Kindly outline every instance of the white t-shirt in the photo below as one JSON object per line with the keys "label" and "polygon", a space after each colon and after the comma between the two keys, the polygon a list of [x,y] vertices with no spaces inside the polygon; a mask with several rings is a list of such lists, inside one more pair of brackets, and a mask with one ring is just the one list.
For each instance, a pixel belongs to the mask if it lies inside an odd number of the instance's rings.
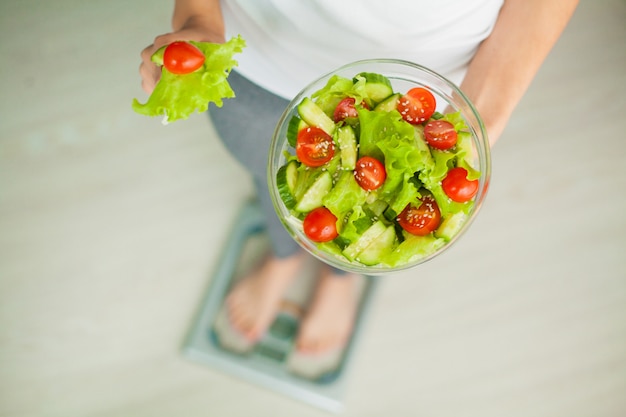
{"label": "white t-shirt", "polygon": [[411,61],[429,68],[459,84],[479,44],[491,33],[504,0],[248,0],[221,0],[226,26],[227,38],[241,33],[248,46],[236,58],[239,63],[237,71],[260,86],[290,100],[305,86],[318,77],[350,62],[363,59],[393,58]]}

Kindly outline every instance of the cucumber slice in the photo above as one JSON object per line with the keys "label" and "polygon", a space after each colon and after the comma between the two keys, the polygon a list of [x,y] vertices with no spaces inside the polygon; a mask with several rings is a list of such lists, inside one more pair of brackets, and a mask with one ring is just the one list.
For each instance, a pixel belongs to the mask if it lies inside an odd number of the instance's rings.
{"label": "cucumber slice", "polygon": [[332,241],[319,243],[317,244],[318,248],[334,255],[340,257],[342,256],[341,252],[342,250],[335,240],[337,240],[336,239]]}
{"label": "cucumber slice", "polygon": [[322,206],[322,201],[331,189],[333,184],[332,181],[332,175],[327,171],[323,171],[316,179],[311,186],[307,189],[302,197],[298,202],[295,208],[298,212],[305,213]]}
{"label": "cucumber slice", "polygon": [[337,129],[337,141],[340,149],[341,165],[344,169],[350,170],[354,170],[356,166],[357,154],[357,145],[356,136],[352,127],[345,125]]}
{"label": "cucumber slice", "polygon": [[387,226],[381,221],[377,221],[371,226],[354,242],[344,249],[343,254],[346,258],[352,261],[356,259],[362,251],[366,248],[387,230]]}
{"label": "cucumber slice", "polygon": [[287,209],[292,209],[296,206],[295,189],[298,177],[298,163],[295,161],[291,161],[278,170],[276,179],[278,191],[281,198]]}
{"label": "cucumber slice", "polygon": [[374,109],[374,111],[389,112],[396,109],[399,101],[402,96],[398,92],[386,98],[377,105]]}
{"label": "cucumber slice", "polygon": [[425,257],[435,252],[445,245],[446,241],[443,239],[434,237],[432,234],[424,236],[419,236],[407,234],[406,239],[396,247],[394,250],[387,254],[382,262],[392,267],[405,264],[413,260]]}
{"label": "cucumber slice", "polygon": [[438,228],[434,233],[436,237],[445,239],[447,241],[451,240],[460,230],[467,218],[467,215],[462,211],[453,214],[444,219]]}
{"label": "cucumber slice", "polygon": [[390,225],[383,233],[376,238],[373,242],[357,255],[357,260],[365,265],[370,266],[380,264],[383,260],[385,256],[393,250],[397,239],[394,226]]}
{"label": "cucumber slice", "polygon": [[297,182],[294,190],[294,194],[296,201],[300,201],[305,193],[315,181],[319,175],[320,171],[318,170],[311,169],[301,164],[298,169],[298,173]]}
{"label": "cucumber slice", "polygon": [[365,79],[364,91],[366,95],[366,99],[373,108],[377,104],[393,94],[393,89],[388,78],[380,74],[365,72],[363,72],[355,76],[355,82],[360,77]]}
{"label": "cucumber slice", "polygon": [[320,128],[330,135],[334,133],[336,125],[332,119],[314,102],[306,96],[298,106],[298,112],[304,122],[311,126],[315,126]]}
{"label": "cucumber slice", "polygon": [[290,120],[287,129],[286,135],[289,145],[295,148],[296,146],[297,138],[299,131],[304,129],[309,126],[301,118],[294,114]]}
{"label": "cucumber slice", "polygon": [[384,210],[383,214],[386,220],[387,219],[389,221],[395,221],[399,214],[390,207],[388,207]]}
{"label": "cucumber slice", "polygon": [[424,133],[422,124],[414,126],[415,130],[415,144],[417,148],[420,152],[423,160],[425,171],[431,171],[435,166],[435,162],[432,156],[430,148],[425,139]]}
{"label": "cucumber slice", "polygon": [[[379,217],[383,216],[383,214],[388,207],[388,203],[382,200],[378,199],[368,204],[367,203],[367,208],[372,212],[373,216]],[[393,215],[392,220],[396,217],[394,216]]]}
{"label": "cucumber slice", "polygon": [[322,169],[320,170],[325,170],[327,171],[336,179],[337,172],[342,170],[341,167],[341,158],[339,153],[336,153],[332,159],[320,168]]}

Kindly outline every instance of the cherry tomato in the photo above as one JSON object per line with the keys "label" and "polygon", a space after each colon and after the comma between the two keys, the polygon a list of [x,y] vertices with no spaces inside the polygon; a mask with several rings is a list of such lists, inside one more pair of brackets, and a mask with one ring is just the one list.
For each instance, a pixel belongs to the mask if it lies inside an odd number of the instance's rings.
{"label": "cherry tomato", "polygon": [[303,222],[303,228],[304,232],[308,238],[316,242],[327,242],[335,239],[338,235],[336,226],[337,218],[330,210],[325,207],[318,207],[307,214]]}
{"label": "cherry tomato", "polygon": [[445,193],[454,201],[463,203],[472,199],[476,195],[479,185],[479,180],[468,180],[467,177],[468,173],[466,169],[461,167],[457,167],[449,170],[446,176],[442,181],[442,187]]}
{"label": "cherry tomato", "polygon": [[319,127],[308,127],[298,132],[296,143],[296,154],[302,163],[310,167],[319,167],[330,161],[333,157],[335,152],[335,145],[332,137]]}
{"label": "cherry tomato", "polygon": [[436,100],[433,94],[427,89],[419,87],[411,88],[405,95],[403,95],[400,99],[397,105],[397,109],[400,113],[404,120],[412,124],[419,124],[429,119],[433,114],[436,108]]}
{"label": "cherry tomato", "polygon": [[441,150],[446,150],[451,148],[457,143],[457,133],[453,126],[450,122],[443,120],[431,120],[424,127],[424,135],[427,142],[433,148]]}
{"label": "cherry tomato", "polygon": [[347,118],[351,118],[358,117],[358,113],[355,107],[355,99],[351,97],[346,97],[338,103],[334,111],[333,116],[334,121],[337,123]]}
{"label": "cherry tomato", "polygon": [[202,67],[205,61],[205,56],[197,47],[187,42],[175,41],[168,45],[164,51],[163,60],[163,64],[167,70],[174,74],[187,74],[195,71]]}
{"label": "cherry tomato", "polygon": [[371,191],[380,187],[384,182],[386,178],[386,171],[382,162],[372,157],[365,156],[357,160],[354,175],[357,182],[364,190]]}
{"label": "cherry tomato", "polygon": [[397,218],[398,222],[403,229],[409,233],[420,236],[424,236],[434,231],[439,225],[441,220],[441,216],[439,208],[434,198],[430,195],[424,195],[421,199],[421,204],[416,207],[411,203],[407,205]]}

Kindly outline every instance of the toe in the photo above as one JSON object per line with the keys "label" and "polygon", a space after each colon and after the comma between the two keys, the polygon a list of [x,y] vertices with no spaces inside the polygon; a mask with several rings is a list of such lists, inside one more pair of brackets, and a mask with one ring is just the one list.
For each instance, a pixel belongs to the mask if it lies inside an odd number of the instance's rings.
{"label": "toe", "polygon": [[254,341],[259,331],[255,328],[255,320],[246,315],[246,310],[239,308],[238,303],[232,302],[228,302],[230,300],[227,300],[227,308],[228,318],[231,325],[234,329],[249,341]]}

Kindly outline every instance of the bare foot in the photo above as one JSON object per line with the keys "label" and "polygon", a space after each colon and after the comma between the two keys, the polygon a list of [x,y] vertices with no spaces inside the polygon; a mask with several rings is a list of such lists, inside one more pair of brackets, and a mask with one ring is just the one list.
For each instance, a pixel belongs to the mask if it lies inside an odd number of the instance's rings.
{"label": "bare foot", "polygon": [[285,292],[303,264],[304,255],[300,253],[284,259],[268,257],[258,269],[252,271],[251,275],[245,277],[238,282],[227,296],[226,303],[228,313],[231,323],[247,340],[254,341],[260,339],[277,314],[279,306]]}
{"label": "bare foot", "polygon": [[308,354],[321,354],[344,346],[351,335],[358,305],[358,292],[360,276],[351,273],[342,275],[335,274],[328,268],[324,268],[317,287],[313,300],[301,325],[296,343],[297,350],[301,353]]}

